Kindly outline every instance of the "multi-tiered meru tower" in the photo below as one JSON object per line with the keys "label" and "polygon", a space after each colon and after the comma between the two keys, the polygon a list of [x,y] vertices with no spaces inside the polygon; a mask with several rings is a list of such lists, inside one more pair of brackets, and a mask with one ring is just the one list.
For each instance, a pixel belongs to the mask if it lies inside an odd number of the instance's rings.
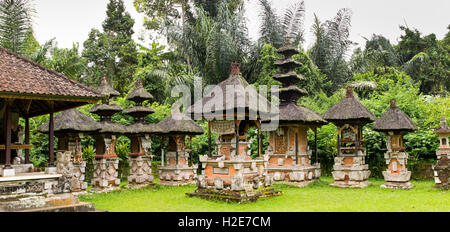
{"label": "multi-tiered meru tower", "polygon": [[319,114],[305,107],[297,105],[298,99],[307,94],[306,89],[297,87],[300,83],[304,83],[305,79],[302,75],[296,73],[295,70],[303,65],[292,57],[299,53],[297,49],[287,40],[286,44],[277,51],[285,58],[276,61],[275,66],[279,67],[280,71],[273,78],[283,84],[279,90],[280,105],[279,108],[279,128],[270,132],[270,144],[267,152],[270,157],[267,169],[269,173],[274,175],[274,180],[280,182],[284,182],[300,186],[304,186],[320,177],[320,165],[317,158],[317,140],[315,140],[315,146],[314,151],[316,158],[316,164],[311,164],[312,151],[308,147],[307,133],[310,128],[317,135],[317,128],[327,123]]}

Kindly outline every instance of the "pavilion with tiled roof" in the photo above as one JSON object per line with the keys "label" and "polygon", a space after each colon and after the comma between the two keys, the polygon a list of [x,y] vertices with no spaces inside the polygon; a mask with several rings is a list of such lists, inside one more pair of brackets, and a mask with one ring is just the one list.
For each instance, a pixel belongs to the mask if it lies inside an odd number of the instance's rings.
{"label": "pavilion with tiled roof", "polygon": [[[0,47],[0,122],[0,126],[5,133],[0,136],[0,163],[5,164],[0,175],[5,176],[16,175],[12,165],[12,151],[16,156],[16,150],[25,149],[25,163],[29,163],[29,149],[32,147],[29,144],[29,118],[47,114],[50,114],[49,127],[49,166],[54,166],[54,152],[53,148],[54,126],[53,114],[62,111],[78,107],[83,105],[95,103],[101,99],[102,95],[97,91],[83,85],[57,72],[32,61],[17,54]],[[19,118],[25,118],[25,144],[18,144],[19,139]]]}

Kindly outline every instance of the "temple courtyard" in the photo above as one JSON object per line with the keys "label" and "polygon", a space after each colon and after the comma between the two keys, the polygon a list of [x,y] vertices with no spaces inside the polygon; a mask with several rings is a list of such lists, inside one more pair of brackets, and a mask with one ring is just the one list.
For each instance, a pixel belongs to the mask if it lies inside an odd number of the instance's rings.
{"label": "temple courtyard", "polygon": [[[196,190],[196,185],[187,185],[178,187],[158,185],[135,190],[123,189],[103,194],[93,194],[80,196],[81,201],[94,203],[97,209],[113,212],[333,212],[337,211],[356,212],[450,212],[450,196],[448,192],[433,187],[435,181],[410,181],[415,186],[409,190],[384,189],[379,187],[385,181],[380,179],[369,179],[370,186],[363,189],[336,188],[328,185],[334,181],[331,177],[321,177],[320,180],[303,188],[280,184],[275,184],[274,188],[281,190],[283,195],[250,203],[228,203],[221,201],[208,201],[198,198],[190,198],[184,194]],[[122,187],[128,183],[121,183]]]}

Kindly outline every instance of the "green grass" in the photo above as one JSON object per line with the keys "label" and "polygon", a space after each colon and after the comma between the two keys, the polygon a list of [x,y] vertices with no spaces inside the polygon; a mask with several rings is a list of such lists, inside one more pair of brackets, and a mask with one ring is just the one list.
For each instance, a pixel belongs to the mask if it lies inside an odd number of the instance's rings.
{"label": "green grass", "polygon": [[237,204],[186,197],[185,193],[192,192],[197,188],[193,185],[177,187],[159,186],[135,190],[123,190],[102,194],[91,194],[79,197],[83,201],[95,203],[95,208],[106,210],[110,212],[274,212],[284,212],[349,211],[353,212],[392,211],[396,212],[413,211],[439,211],[450,212],[450,197],[449,192],[433,188],[434,182],[430,181],[412,181],[414,188],[410,190],[403,190],[381,189],[379,185],[383,184],[383,180],[370,180],[372,186],[362,189],[339,189],[327,185],[332,182],[332,178],[321,178],[321,180],[303,188],[294,187],[286,185],[274,185],[275,189],[282,190],[283,195],[251,203]]}

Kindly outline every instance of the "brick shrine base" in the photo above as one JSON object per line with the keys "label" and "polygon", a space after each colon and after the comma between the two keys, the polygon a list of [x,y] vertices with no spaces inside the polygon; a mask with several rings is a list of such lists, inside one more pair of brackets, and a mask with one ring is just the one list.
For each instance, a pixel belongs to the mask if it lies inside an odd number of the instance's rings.
{"label": "brick shrine base", "polygon": [[270,188],[263,188],[251,191],[246,191],[244,190],[240,191],[222,190],[218,190],[214,188],[199,188],[191,193],[186,193],[187,196],[192,197],[198,197],[209,200],[217,200],[229,202],[236,202],[240,203],[249,202],[255,202],[258,200],[281,195],[282,192],[269,187]]}

